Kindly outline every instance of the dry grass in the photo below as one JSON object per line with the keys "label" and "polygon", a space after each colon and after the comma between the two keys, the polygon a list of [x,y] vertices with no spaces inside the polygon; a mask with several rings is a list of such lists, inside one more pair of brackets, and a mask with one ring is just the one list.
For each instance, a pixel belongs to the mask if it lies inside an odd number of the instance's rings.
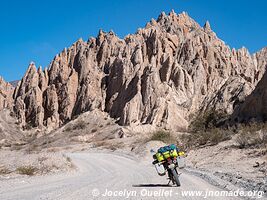
{"label": "dry grass", "polygon": [[1,166],[0,169],[0,175],[4,175],[9,174],[12,172],[10,170],[3,166]]}
{"label": "dry grass", "polygon": [[17,168],[16,171],[20,174],[24,175],[33,176],[38,170],[37,168],[29,165],[30,166],[22,166]]}
{"label": "dry grass", "polygon": [[248,132],[242,130],[239,134],[236,139],[237,147],[241,149],[246,148],[252,148],[250,147],[257,148],[266,148],[267,146],[267,132],[266,130],[262,130],[253,132],[248,131]]}
{"label": "dry grass", "polygon": [[82,120],[77,121],[75,124],[72,125],[70,124],[67,126],[66,127],[64,130],[64,132],[69,132],[75,130],[81,130],[86,128],[86,123]]}
{"label": "dry grass", "polygon": [[99,142],[95,142],[94,145],[95,148],[100,147],[105,148],[103,149],[108,149],[114,151],[118,149],[122,149],[125,145],[121,142],[111,143],[113,142],[105,141],[97,141]]}
{"label": "dry grass", "polygon": [[34,144],[30,144],[25,150],[26,153],[29,154],[36,153],[40,152],[40,148],[39,150],[38,145]]}
{"label": "dry grass", "polygon": [[45,156],[41,156],[43,157],[38,157],[38,162],[42,163],[43,162],[47,160],[49,158]]}

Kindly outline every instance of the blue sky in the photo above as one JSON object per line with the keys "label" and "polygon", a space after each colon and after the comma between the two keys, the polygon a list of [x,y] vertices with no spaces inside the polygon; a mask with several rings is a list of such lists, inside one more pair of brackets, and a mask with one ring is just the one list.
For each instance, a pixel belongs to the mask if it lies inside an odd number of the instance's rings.
{"label": "blue sky", "polygon": [[106,1],[76,0],[57,0],[34,1],[26,0],[22,1],[16,0],[12,1],[2,1],[0,8],[0,74],[8,81],[20,79],[24,74],[30,61],[34,61],[38,65],[47,66],[56,54],[64,48],[69,46],[79,38],[81,37],[85,40],[92,36],[96,36],[100,27],[105,31],[113,30],[118,36],[123,37],[129,33],[135,33],[138,27],[144,27],[146,23],[152,18],[157,18],[161,11],[168,13],[173,9],[178,13],[185,11],[201,25],[208,19],[212,28],[222,40],[232,47],[239,48],[243,46],[247,47],[250,52],[255,52],[263,47],[267,46],[267,16],[266,12],[267,4],[264,0],[199,0],[110,0]]}

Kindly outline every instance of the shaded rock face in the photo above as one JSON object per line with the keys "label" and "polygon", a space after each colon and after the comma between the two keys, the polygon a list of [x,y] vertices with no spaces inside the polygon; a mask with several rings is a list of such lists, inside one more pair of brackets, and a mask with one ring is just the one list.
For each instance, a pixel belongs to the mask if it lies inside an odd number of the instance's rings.
{"label": "shaded rock face", "polygon": [[261,78],[265,70],[264,63],[258,58],[258,54],[250,55],[246,49],[232,50],[221,41],[212,30],[208,21],[203,28],[185,13],[178,15],[172,11],[169,15],[162,13],[157,20],[152,19],[143,29],[138,29],[137,33],[126,36],[123,40],[117,37],[113,32],[105,33],[100,31],[97,38],[91,38],[87,42],[79,40],[70,47],[64,50],[54,58],[47,70],[37,69],[32,62],[27,72],[16,88],[14,95],[14,110],[22,125],[58,127],[83,112],[98,109],[109,113],[111,117],[116,118],[121,125],[142,124],[149,124],[170,129],[182,129],[187,127],[190,120],[188,115],[203,112],[209,109],[219,110],[231,114],[235,106],[239,105],[252,90]]}
{"label": "shaded rock face", "polygon": [[[261,80],[260,80],[255,89],[245,100],[243,104],[236,108],[232,116],[231,117],[232,122],[242,122],[255,121],[266,122],[267,120],[267,74],[266,71]],[[264,66],[266,69],[267,65],[267,48],[265,48],[260,51],[254,55],[257,61],[258,65]]]}
{"label": "shaded rock face", "polygon": [[13,100],[12,96],[13,94],[14,88],[10,83],[6,82],[5,81],[1,76],[0,78],[0,110],[4,109],[5,108],[12,108],[13,104]]}

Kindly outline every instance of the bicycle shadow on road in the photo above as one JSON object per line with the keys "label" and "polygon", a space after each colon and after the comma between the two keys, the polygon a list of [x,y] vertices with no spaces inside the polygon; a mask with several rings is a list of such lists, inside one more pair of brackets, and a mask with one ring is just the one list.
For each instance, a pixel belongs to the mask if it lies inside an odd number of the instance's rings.
{"label": "bicycle shadow on road", "polygon": [[132,185],[132,187],[174,187],[172,185],[166,184],[140,184],[136,185]]}

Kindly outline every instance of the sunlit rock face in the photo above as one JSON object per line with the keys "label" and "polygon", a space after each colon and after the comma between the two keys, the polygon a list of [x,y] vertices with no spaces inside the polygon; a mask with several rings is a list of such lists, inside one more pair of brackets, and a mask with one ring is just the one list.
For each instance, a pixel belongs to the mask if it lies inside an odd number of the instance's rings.
{"label": "sunlit rock face", "polygon": [[112,31],[108,33],[100,31],[96,38],[91,38],[87,41],[79,40],[70,47],[65,49],[59,54],[55,56],[48,69],[37,69],[33,62],[14,92],[14,110],[19,120],[22,125],[29,124],[35,127],[58,127],[82,113],[96,109],[109,113],[111,117],[116,118],[120,125],[143,124],[151,124],[159,127],[176,130],[187,128],[190,120],[189,116],[212,109],[231,114],[236,106],[239,106],[255,87],[265,72],[265,63],[259,54],[252,55],[244,48],[237,50],[232,50],[216,36],[208,22],[202,27],[198,24],[185,13],[177,14],[172,11],[170,14],[161,13],[157,20],[152,19],[144,28],[140,29],[134,34],[128,35],[123,39],[118,38]]}
{"label": "sunlit rock face", "polygon": [[13,104],[13,100],[12,96],[14,91],[14,87],[9,83],[5,81],[1,76],[0,78],[0,110],[7,108],[12,108]]}

